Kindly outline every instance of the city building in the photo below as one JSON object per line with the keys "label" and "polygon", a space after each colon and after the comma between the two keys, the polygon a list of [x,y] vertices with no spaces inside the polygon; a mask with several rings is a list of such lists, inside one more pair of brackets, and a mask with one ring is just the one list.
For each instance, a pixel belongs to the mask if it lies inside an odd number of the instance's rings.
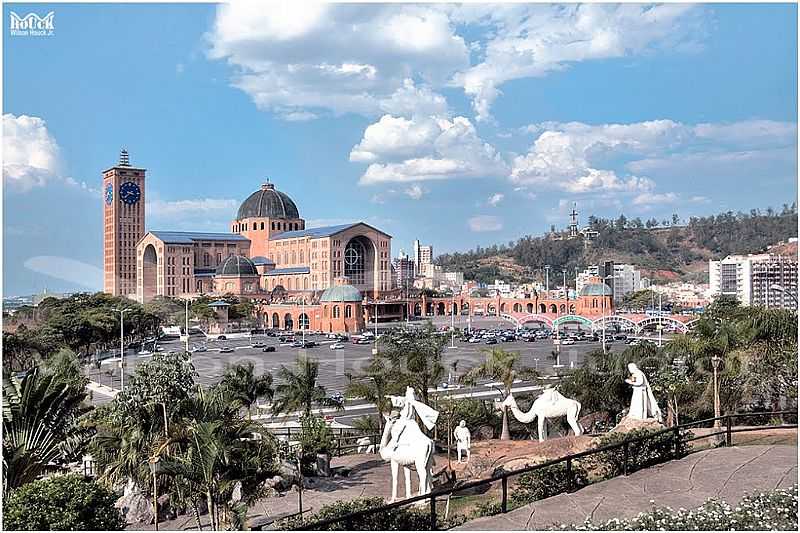
{"label": "city building", "polygon": [[419,240],[414,240],[414,262],[415,262],[418,275],[425,275],[424,272],[426,271],[427,265],[431,265],[433,261],[433,247],[430,245],[421,245]]}
{"label": "city building", "polygon": [[606,281],[611,283],[612,290],[615,303],[621,302],[624,297],[631,293],[642,289],[641,275],[639,270],[633,265],[629,264],[613,264],[613,278]]}
{"label": "city building", "polygon": [[395,286],[406,291],[413,286],[414,279],[416,274],[416,266],[414,260],[407,255],[402,249],[398,256],[392,262],[392,266],[394,270],[393,277],[395,281]]}
{"label": "city building", "polygon": [[[795,243],[794,249],[788,253],[771,253],[740,255],[732,255],[720,260],[709,261],[709,291],[714,298],[721,295],[736,297],[742,305],[757,305],[775,308],[796,308],[798,266]],[[784,291],[773,289],[775,285],[780,286]]]}
{"label": "city building", "polygon": [[675,282],[662,285],[650,285],[649,287],[655,294],[661,294],[664,301],[668,301],[687,310],[703,308],[710,302],[708,295],[709,291],[707,285],[696,284],[680,282]]}

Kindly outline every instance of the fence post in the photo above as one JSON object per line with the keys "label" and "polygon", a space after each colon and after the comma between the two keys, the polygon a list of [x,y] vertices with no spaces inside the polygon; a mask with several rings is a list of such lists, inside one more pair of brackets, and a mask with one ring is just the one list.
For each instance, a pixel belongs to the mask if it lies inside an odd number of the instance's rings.
{"label": "fence post", "polygon": [[623,448],[623,475],[626,476],[628,475],[628,461],[629,449],[629,445],[628,441],[624,441]]}
{"label": "fence post", "polygon": [[726,446],[731,448],[732,444],[732,414],[727,414],[726,417]]}
{"label": "fence post", "polygon": [[435,496],[430,496],[430,530],[433,531],[437,530],[436,502]]}
{"label": "fence post", "polygon": [[508,478],[504,475],[501,479],[502,485],[502,492],[501,509],[502,513],[506,513],[508,509],[507,508],[508,483]]}
{"label": "fence post", "polygon": [[680,430],[678,426],[676,426],[674,431],[675,447],[674,452],[675,458],[679,458],[679,453],[681,441]]}
{"label": "fence post", "polygon": [[571,457],[566,460],[566,469],[567,483],[566,492],[572,492],[573,488],[572,463]]}

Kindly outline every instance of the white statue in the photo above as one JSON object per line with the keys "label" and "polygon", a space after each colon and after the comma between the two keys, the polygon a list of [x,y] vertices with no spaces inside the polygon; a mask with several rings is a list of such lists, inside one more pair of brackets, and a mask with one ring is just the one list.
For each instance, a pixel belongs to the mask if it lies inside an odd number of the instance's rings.
{"label": "white statue", "polygon": [[372,437],[363,437],[358,439],[357,439],[356,443],[357,447],[357,453],[375,453],[375,444],[372,443]]}
{"label": "white statue", "polygon": [[454,435],[456,440],[458,460],[460,464],[462,461],[462,451],[466,452],[466,458],[468,463],[470,457],[471,435],[470,431],[466,426],[466,421],[462,419],[454,431]]}
{"label": "white statue", "polygon": [[407,387],[405,396],[390,396],[394,407],[401,407],[400,413],[394,416],[386,416],[386,423],[379,448],[379,453],[383,459],[391,462],[392,484],[392,495],[390,503],[397,500],[398,470],[401,465],[404,470],[406,498],[411,498],[411,473],[410,466],[415,466],[419,479],[419,495],[427,494],[431,489],[431,484],[434,448],[434,442],[422,432],[415,419],[415,414],[418,415],[428,429],[432,429],[438,417],[439,412],[415,399],[413,388]]}
{"label": "white statue", "polygon": [[633,387],[630,409],[627,416],[633,419],[645,420],[650,419],[662,420],[662,415],[647,379],[643,372],[633,363],[629,363],[627,368],[631,376],[624,381]]}
{"label": "white statue", "polygon": [[548,388],[534,401],[530,410],[526,413],[519,409],[512,394],[508,395],[501,405],[509,408],[518,421],[525,424],[533,422],[538,416],[538,425],[539,441],[543,442],[547,438],[546,419],[566,416],[568,422],[577,437],[583,434],[583,430],[578,421],[581,405],[578,401],[566,398],[553,388]]}

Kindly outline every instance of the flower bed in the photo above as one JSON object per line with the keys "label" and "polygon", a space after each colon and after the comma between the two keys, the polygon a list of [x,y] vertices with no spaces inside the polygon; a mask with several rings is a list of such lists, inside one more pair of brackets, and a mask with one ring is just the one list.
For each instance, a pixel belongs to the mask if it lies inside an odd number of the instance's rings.
{"label": "flower bed", "polygon": [[554,529],[588,531],[600,531],[604,530],[621,531],[664,530],[686,531],[697,530],[703,531],[718,530],[787,530],[796,531],[798,524],[798,486],[788,489],[779,489],[746,496],[738,505],[733,506],[723,501],[711,499],[701,506],[693,510],[662,508],[655,508],[632,519],[614,519],[603,522],[593,522],[589,521],[576,525],[563,525]]}

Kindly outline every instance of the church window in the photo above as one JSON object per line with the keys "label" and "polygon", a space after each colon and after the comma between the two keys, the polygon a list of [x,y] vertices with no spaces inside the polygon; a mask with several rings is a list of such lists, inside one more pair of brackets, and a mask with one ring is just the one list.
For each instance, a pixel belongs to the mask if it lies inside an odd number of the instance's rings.
{"label": "church window", "polygon": [[340,309],[338,305],[333,307],[333,318],[339,318],[340,316]]}

